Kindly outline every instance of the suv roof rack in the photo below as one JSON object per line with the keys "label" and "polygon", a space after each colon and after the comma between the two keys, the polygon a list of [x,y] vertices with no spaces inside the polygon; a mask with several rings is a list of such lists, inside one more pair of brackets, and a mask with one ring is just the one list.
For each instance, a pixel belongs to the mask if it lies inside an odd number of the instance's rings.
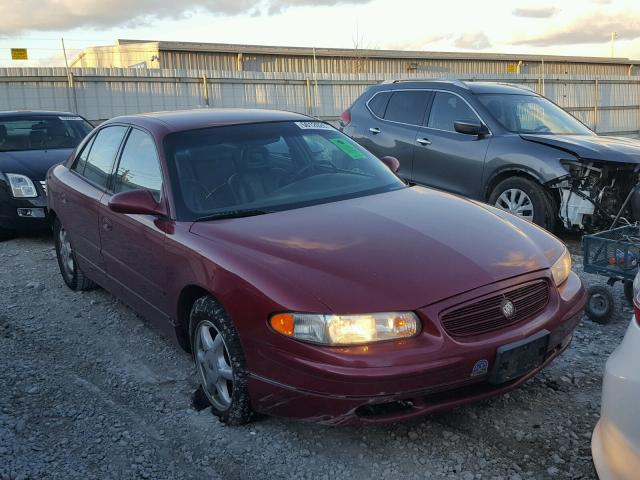
{"label": "suv roof rack", "polygon": [[469,89],[468,85],[463,81],[455,79],[450,80],[442,79],[417,78],[414,79],[409,78],[404,79],[400,79],[386,80],[381,83],[386,84],[392,84],[408,82],[420,82],[443,83],[449,83],[465,89]]}

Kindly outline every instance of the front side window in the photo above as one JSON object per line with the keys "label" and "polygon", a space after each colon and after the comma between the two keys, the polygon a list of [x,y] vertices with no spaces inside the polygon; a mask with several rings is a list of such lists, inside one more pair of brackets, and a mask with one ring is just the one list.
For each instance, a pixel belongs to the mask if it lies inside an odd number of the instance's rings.
{"label": "front side window", "polygon": [[153,138],[140,130],[133,128],[123,148],[118,168],[115,177],[114,188],[114,192],[119,192],[137,189],[144,189],[148,190],[153,194],[156,201],[160,201],[160,194],[162,187],[162,177],[159,160],[157,154]]}
{"label": "front side window", "polygon": [[535,95],[484,94],[478,95],[478,99],[495,119],[508,131],[520,134],[551,134],[574,135],[594,135],[587,127],[562,109],[545,98]]}
{"label": "front side window", "polygon": [[451,132],[455,132],[454,122],[459,122],[480,123],[480,121],[474,112],[464,100],[456,95],[444,92],[436,92],[429,118],[428,127]]}
{"label": "front side window", "polygon": [[108,183],[109,177],[112,171],[116,156],[123,138],[128,128],[120,125],[102,128],[96,135],[87,157],[83,171],[76,170],[82,175],[90,181],[98,186],[106,188]]}
{"label": "front side window", "polygon": [[426,91],[415,90],[413,91],[395,91],[388,102],[383,119],[412,125],[421,125],[430,97],[430,93]]}
{"label": "front side window", "polygon": [[382,162],[347,137],[323,122],[274,122],[269,123],[215,127],[175,133],[167,136],[164,142],[167,162],[171,175],[178,217],[187,220],[252,210],[277,211],[389,191],[406,186]]}
{"label": "front side window", "polygon": [[59,149],[74,149],[93,128],[83,117],[74,116],[35,115],[34,116],[0,117],[0,152],[7,151],[50,150]]}

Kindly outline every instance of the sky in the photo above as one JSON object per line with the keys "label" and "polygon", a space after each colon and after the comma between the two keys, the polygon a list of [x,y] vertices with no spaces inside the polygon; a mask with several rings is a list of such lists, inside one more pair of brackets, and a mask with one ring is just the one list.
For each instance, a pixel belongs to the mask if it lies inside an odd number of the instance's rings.
{"label": "sky", "polygon": [[[617,32],[613,55],[640,61],[640,0],[598,0],[530,1],[468,0],[446,1],[410,0],[64,0],[0,0],[0,66],[12,67],[65,65],[60,42],[63,37],[70,58],[84,47],[113,44],[117,38],[292,46],[393,49],[410,50],[600,56],[612,56],[611,34]],[[29,61],[11,61],[10,48],[28,48]]]}

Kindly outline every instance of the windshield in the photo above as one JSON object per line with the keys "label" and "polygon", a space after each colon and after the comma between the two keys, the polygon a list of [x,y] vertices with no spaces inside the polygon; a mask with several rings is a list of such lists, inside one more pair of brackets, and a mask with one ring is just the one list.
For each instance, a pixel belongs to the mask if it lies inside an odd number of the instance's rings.
{"label": "windshield", "polygon": [[280,122],[217,127],[174,133],[165,138],[166,161],[172,172],[176,205],[180,219],[191,220],[229,216],[241,216],[243,211],[249,215],[284,210],[398,189],[405,186],[382,162],[344,135],[326,123],[309,121],[305,122]]}
{"label": "windshield", "polygon": [[0,151],[18,151],[64,149],[74,149],[80,142],[93,128],[86,120],[78,116],[71,116],[38,115],[34,116],[0,117]]}
{"label": "windshield", "polygon": [[590,135],[594,134],[585,125],[559,107],[543,97],[528,95],[482,94],[477,97],[496,120],[506,129],[511,132],[521,134],[547,134],[570,135]]}

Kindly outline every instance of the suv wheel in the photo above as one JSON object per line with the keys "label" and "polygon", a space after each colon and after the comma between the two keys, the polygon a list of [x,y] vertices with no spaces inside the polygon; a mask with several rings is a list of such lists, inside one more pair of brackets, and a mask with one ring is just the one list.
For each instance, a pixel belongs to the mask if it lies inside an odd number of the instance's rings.
{"label": "suv wheel", "polygon": [[502,181],[494,188],[489,197],[488,203],[534,223],[548,230],[552,230],[555,223],[555,215],[551,198],[545,191],[541,185],[534,181],[521,177],[511,177]]}
{"label": "suv wheel", "polygon": [[72,247],[68,233],[63,227],[58,218],[55,218],[53,227],[55,247],[57,259],[61,274],[68,287],[75,291],[88,290],[96,287],[96,284],[85,275],[80,268],[76,260],[75,254]]}

